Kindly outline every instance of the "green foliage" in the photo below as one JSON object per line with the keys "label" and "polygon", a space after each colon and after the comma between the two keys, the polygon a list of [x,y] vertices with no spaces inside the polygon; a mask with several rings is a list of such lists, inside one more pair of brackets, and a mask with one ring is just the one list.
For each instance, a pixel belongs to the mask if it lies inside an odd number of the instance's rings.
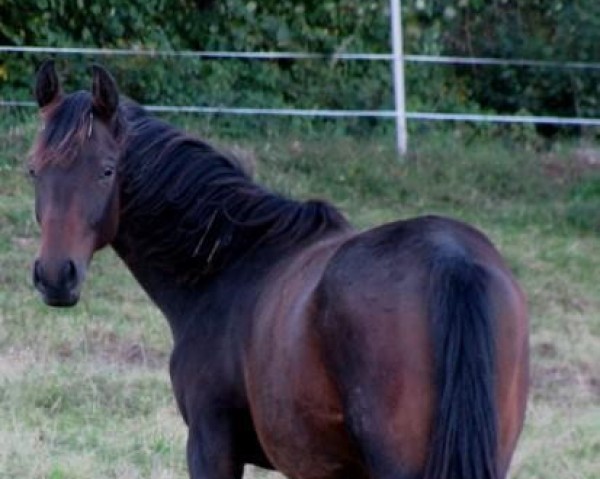
{"label": "green foliage", "polygon": [[[477,0],[452,2],[451,8],[446,1],[433,0],[427,3],[435,7],[433,15],[442,15],[447,19],[442,34],[443,54],[565,62],[600,62],[600,4],[595,0],[582,0],[575,2],[566,2],[562,0],[539,0],[526,2],[514,0],[490,3]],[[455,72],[465,83],[472,99],[485,108],[511,113],[525,111],[539,115],[551,115],[596,117],[600,116],[600,71],[596,70],[572,68],[505,66],[480,66],[476,67],[456,67]]]}
{"label": "green foliage", "polygon": [[[321,2],[260,2],[232,0],[214,3],[213,9],[200,9],[194,1],[167,2],[163,0],[122,2],[115,0],[105,2],[77,0],[59,0],[46,2],[27,0],[0,3],[0,43],[20,45],[85,46],[197,50],[269,51],[274,50],[309,51],[328,53],[351,51],[388,52],[389,18],[376,1],[360,2],[353,0]],[[271,107],[373,109],[392,108],[392,97],[389,65],[384,62],[335,62],[327,60],[293,61],[204,60],[188,58],[101,57],[95,58],[111,68],[122,90],[140,102],[152,104]],[[0,60],[0,98],[30,99],[32,73],[43,55],[7,55]],[[68,87],[87,85],[86,67],[93,59],[72,56],[59,62]],[[350,127],[360,131],[366,124],[357,119]]]}
{"label": "green foliage", "polygon": [[[290,51],[333,53],[390,51],[390,11],[386,0],[221,0],[131,0],[0,0],[0,44],[160,49],[165,50]],[[67,85],[82,88],[89,82],[87,67],[93,61],[100,61],[112,69],[123,91],[140,102],[151,104],[352,109],[393,109],[390,63],[386,62],[314,60],[223,60],[183,58],[98,56],[94,58],[71,55],[59,58]],[[600,4],[595,0],[572,2],[553,0],[485,2],[481,0],[416,0],[403,3],[405,48],[408,53],[459,55],[585,62],[600,61]],[[600,70],[489,66],[456,66],[407,63],[408,108],[413,111],[533,113],[547,115],[600,116]],[[31,99],[32,74],[44,54],[3,54],[0,58],[0,99]],[[369,132],[383,122],[356,119],[345,124],[346,131],[354,133]],[[250,119],[248,129],[256,128],[256,119]],[[307,122],[294,120],[295,126]]]}

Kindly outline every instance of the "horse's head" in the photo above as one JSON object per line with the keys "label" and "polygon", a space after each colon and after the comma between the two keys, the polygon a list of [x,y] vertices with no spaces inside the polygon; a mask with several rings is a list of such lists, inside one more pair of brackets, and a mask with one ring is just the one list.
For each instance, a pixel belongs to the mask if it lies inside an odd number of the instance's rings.
{"label": "horse's head", "polygon": [[64,95],[52,61],[46,61],[39,69],[36,80],[35,93],[40,109],[42,125],[31,152],[29,170],[35,186],[35,214],[41,229],[41,242],[38,256],[33,265],[33,282],[47,304],[53,306],[74,306],[77,302],[88,265],[94,252],[111,242],[116,235],[118,224],[118,190],[117,163],[120,153],[118,137],[118,92],[114,81],[108,72],[97,66],[93,67],[92,92],[81,91]]}

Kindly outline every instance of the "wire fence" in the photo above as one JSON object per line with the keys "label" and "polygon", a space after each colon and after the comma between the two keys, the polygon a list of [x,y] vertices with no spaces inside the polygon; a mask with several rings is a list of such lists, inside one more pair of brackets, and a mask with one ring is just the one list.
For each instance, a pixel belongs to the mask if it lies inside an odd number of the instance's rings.
{"label": "wire fence", "polygon": [[[169,58],[178,57],[182,58],[215,59],[290,60],[372,61],[393,61],[393,53],[369,53],[333,52],[328,54],[322,53],[296,52],[245,52],[223,51],[201,51],[185,50],[179,51],[136,48],[122,49],[71,47],[15,46],[6,46],[0,45],[0,53],[56,54],[61,55],[114,56],[144,56],[158,58]],[[455,65],[508,66],[560,69],[600,70],[600,63],[588,62],[565,62],[523,59],[502,59],[498,58],[424,55],[404,54],[403,58],[406,63],[425,63]]]}
{"label": "wire fence", "polygon": [[[278,60],[282,59],[299,60],[362,61],[374,61],[397,62],[399,58],[404,63],[423,63],[448,65],[497,66],[510,66],[536,68],[588,70],[596,71],[600,70],[600,63],[543,61],[532,59],[503,59],[499,58],[419,55],[398,55],[398,53],[363,53],[333,52],[329,54],[302,52],[244,52],[222,51],[182,51],[160,50],[138,48],[122,49],[31,46],[0,46],[0,54],[22,53],[35,54],[102,56],[145,56],[159,58],[235,59],[262,60]],[[147,110],[159,112],[205,114],[246,115],[287,116],[324,118],[371,118],[394,119],[398,122],[400,116],[404,120],[469,122],[490,123],[541,124],[596,127],[600,126],[600,118],[563,117],[555,116],[479,114],[459,113],[398,111],[398,102],[395,110],[353,110],[224,107],[189,105],[166,105],[162,104],[146,105]],[[8,100],[0,100],[0,107],[26,108],[35,107],[35,102]],[[399,133],[399,138],[406,135],[405,131]],[[405,93],[396,91],[396,95]]]}
{"label": "wire fence", "polygon": [[[323,118],[346,118],[350,117],[392,119],[396,117],[396,110],[339,110],[317,109],[274,109],[197,106],[153,105],[145,105],[146,109],[153,112],[172,113],[219,114],[241,115],[289,116]],[[429,112],[406,112],[406,119],[426,121],[442,121],[496,123],[534,124],[558,124],[568,126],[600,126],[600,118],[574,118],[551,116],[537,116],[478,114],[441,113]],[[32,108],[38,106],[32,101],[0,101],[0,107],[12,107],[16,108],[27,107]]]}

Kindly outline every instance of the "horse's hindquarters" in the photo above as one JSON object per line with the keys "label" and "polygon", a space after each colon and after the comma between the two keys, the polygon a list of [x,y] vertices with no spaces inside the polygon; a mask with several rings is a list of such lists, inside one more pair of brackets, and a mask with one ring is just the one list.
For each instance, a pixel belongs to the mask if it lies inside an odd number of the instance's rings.
{"label": "horse's hindquarters", "polygon": [[[360,449],[371,477],[436,477],[471,477],[500,479],[505,476],[524,420],[528,378],[528,323],[524,296],[496,250],[482,234],[463,224],[438,218],[423,218],[390,225],[359,235],[343,246],[330,261],[317,292],[318,305],[315,322],[326,364],[342,399],[345,424]],[[430,467],[433,455],[439,459],[440,469]]]}
{"label": "horse's hindquarters", "polygon": [[[361,449],[361,454],[368,464],[370,477],[413,477],[422,470],[427,459],[435,399],[433,383],[433,351],[423,294],[424,275],[416,269],[413,274],[405,275],[403,265],[399,265],[398,271],[390,273],[389,269],[364,267],[354,282],[336,280],[333,284],[322,284],[319,293],[320,311],[315,324],[320,334],[322,348],[343,400],[346,427]],[[345,271],[342,277],[347,278],[349,272]]]}
{"label": "horse's hindquarters", "polygon": [[[293,478],[330,478],[354,476],[376,478],[453,477],[504,478],[522,426],[527,394],[527,314],[522,293],[493,246],[480,233],[458,222],[436,218],[425,218],[388,225],[356,236],[325,254],[315,254],[310,260],[289,262],[258,311],[247,360],[246,378],[253,416],[261,443],[274,466]],[[464,465],[473,471],[459,472]]]}

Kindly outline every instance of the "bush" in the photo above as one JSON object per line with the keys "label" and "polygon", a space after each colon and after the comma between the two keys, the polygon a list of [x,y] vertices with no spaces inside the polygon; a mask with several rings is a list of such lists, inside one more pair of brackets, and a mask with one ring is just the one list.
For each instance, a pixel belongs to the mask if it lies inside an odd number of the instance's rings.
{"label": "bush", "polygon": [[[477,0],[458,2],[463,7],[453,9],[454,13],[442,35],[443,54],[516,59],[529,59],[553,62],[600,62],[600,4],[595,0],[583,0],[576,2],[565,2],[561,0],[538,0],[526,2],[511,0],[490,4]],[[592,118],[600,116],[600,70],[550,67],[494,66],[461,66],[454,69],[457,75],[465,84],[471,99],[483,107],[504,113],[528,112],[537,115],[579,116]],[[448,9],[447,3],[436,0],[437,14]],[[541,128],[546,133],[557,131],[555,126]]]}
{"label": "bush", "polygon": [[[389,6],[386,0],[221,0],[129,0],[9,0],[0,3],[0,44],[189,50],[347,52],[390,52]],[[219,60],[180,58],[60,56],[68,87],[81,87],[90,82],[86,68],[93,61],[103,62],[113,71],[123,91],[142,103],[191,105],[353,109],[393,109],[391,67],[388,62],[313,60]],[[568,3],[556,0],[485,2],[478,0],[421,0],[404,4],[403,17],[407,53],[465,55],[579,61],[600,61],[597,46],[600,42],[600,4],[595,0]],[[520,112],[549,115],[600,116],[600,71],[522,68],[518,67],[472,67],[408,63],[406,68],[407,100],[409,110],[453,112]],[[44,55],[5,54],[0,57],[0,99],[30,99],[32,73]],[[351,132],[368,132],[381,122],[357,119],[346,123]]]}

